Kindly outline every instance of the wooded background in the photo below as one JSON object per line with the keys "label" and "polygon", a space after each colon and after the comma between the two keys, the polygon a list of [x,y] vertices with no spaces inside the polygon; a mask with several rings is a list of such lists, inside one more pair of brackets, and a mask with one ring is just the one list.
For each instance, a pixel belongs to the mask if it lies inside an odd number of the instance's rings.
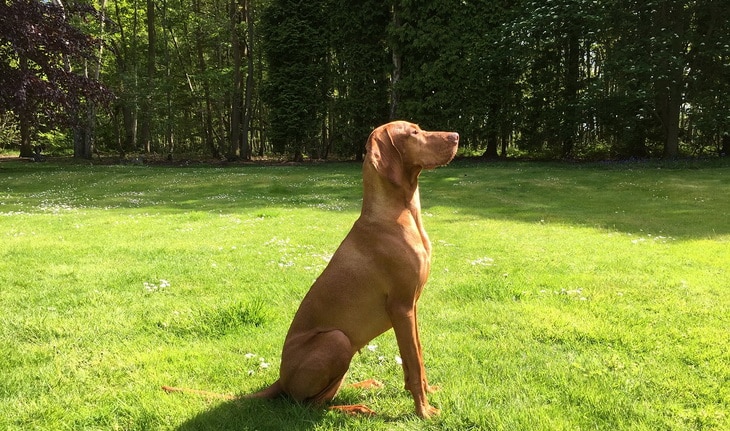
{"label": "wooded background", "polygon": [[282,154],[292,158],[360,158],[369,132],[378,125],[396,118],[420,123],[425,129],[459,131],[465,151],[490,157],[517,155],[534,157],[592,159],[722,154],[730,151],[730,24],[727,0],[549,0],[483,1],[461,0],[67,0],[0,0],[0,149],[20,149],[22,155],[32,155],[32,145],[42,143],[48,151],[73,150],[75,157],[90,158],[97,153],[111,154],[154,153],[162,156],[193,153],[207,157],[239,159]]}

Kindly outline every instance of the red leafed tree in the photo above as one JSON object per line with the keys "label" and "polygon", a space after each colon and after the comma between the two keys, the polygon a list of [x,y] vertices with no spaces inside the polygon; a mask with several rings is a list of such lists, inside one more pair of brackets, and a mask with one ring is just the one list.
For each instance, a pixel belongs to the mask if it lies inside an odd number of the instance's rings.
{"label": "red leafed tree", "polygon": [[92,7],[81,3],[64,5],[58,0],[51,2],[39,0],[0,0],[0,113],[13,112],[18,119],[20,134],[20,157],[32,156],[32,135],[41,128],[53,128],[61,126],[79,126],[85,104],[105,102],[110,99],[110,93],[97,81],[75,71],[72,65],[92,57],[96,40],[72,24],[95,17],[96,13]]}

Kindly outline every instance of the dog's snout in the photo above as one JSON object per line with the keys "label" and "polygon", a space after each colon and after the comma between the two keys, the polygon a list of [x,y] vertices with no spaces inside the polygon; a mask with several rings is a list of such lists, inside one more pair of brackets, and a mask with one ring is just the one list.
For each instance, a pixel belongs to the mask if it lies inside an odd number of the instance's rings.
{"label": "dog's snout", "polygon": [[447,138],[449,140],[453,142],[458,143],[459,141],[459,134],[455,132],[454,133],[450,133]]}

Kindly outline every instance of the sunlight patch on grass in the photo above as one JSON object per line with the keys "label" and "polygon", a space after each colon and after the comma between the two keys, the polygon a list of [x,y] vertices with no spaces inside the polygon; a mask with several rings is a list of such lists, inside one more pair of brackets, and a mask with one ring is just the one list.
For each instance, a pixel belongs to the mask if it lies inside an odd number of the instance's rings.
{"label": "sunlight patch on grass", "polygon": [[250,393],[275,382],[284,335],[299,303],[357,217],[361,193],[359,166],[352,163],[295,167],[165,168],[2,163],[0,190],[0,428],[9,429],[471,429],[723,430],[728,428],[730,355],[726,338],[730,325],[730,177],[727,166],[710,164],[692,170],[639,164],[577,165],[514,163],[481,164],[466,160],[420,176],[424,223],[433,243],[432,275],[419,303],[419,320],[429,381],[442,389],[429,399],[444,412],[428,423],[415,418],[412,398],[404,389],[397,342],[389,331],[353,358],[347,382],[378,378],[386,387],[372,391],[344,388],[335,402],[364,403],[382,415],[370,419],[352,418],[284,401],[234,404],[202,397],[163,394],[161,384],[236,394]]}
{"label": "sunlight patch on grass", "polygon": [[223,306],[219,303],[214,307],[199,307],[195,309],[175,310],[166,319],[156,323],[156,327],[162,331],[180,337],[194,336],[199,337],[220,337],[234,332],[245,327],[256,327],[264,325],[268,320],[268,312],[264,304],[260,301],[249,304],[242,304],[238,303]]}

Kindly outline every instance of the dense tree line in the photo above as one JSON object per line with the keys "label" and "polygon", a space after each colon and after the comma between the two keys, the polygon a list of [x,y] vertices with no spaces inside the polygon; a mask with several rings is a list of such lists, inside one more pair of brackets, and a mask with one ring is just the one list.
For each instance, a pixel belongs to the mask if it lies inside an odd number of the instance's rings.
{"label": "dense tree line", "polygon": [[[9,2],[2,0],[0,4],[0,116],[2,126],[0,140],[15,140],[22,156],[32,156],[33,134],[62,125],[71,126],[77,132],[76,143],[79,151],[84,151],[84,145],[90,144],[90,137],[80,135],[95,122],[94,106],[110,98],[109,92],[99,84],[98,77],[89,72],[89,62],[96,63],[93,51],[98,44],[96,40],[70,23],[69,17],[94,20],[97,16],[95,10],[88,5],[80,4],[65,8],[59,0],[52,2],[41,2],[30,0],[14,0]],[[74,70],[72,63],[84,66],[85,70],[79,72]]]}
{"label": "dense tree line", "polygon": [[[369,130],[392,118],[409,119],[429,129],[459,130],[465,148],[489,158],[514,154],[553,158],[678,156],[688,154],[716,154],[730,150],[730,29],[726,0],[520,0],[516,1],[426,0],[309,0],[75,0],[48,2],[37,0],[0,0],[0,101],[3,147],[32,109],[34,133],[49,129],[53,112],[79,119],[50,142],[57,147],[74,148],[75,156],[92,157],[94,152],[175,154],[191,152],[234,159],[277,153],[296,158],[360,157]],[[7,13],[8,9],[41,8],[54,25],[71,27],[88,36],[79,56],[62,50],[52,60],[64,73],[54,73],[28,54],[34,50],[19,43],[18,29],[38,28],[37,16]],[[102,92],[79,92],[64,84],[54,90],[74,103],[17,103],[19,94],[26,94],[30,83],[56,81],[60,76],[85,78],[76,82],[88,90],[95,78],[116,96],[110,103],[100,104]],[[68,44],[35,40],[47,53]],[[61,33],[45,28],[46,37],[69,38],[72,32]],[[32,130],[24,130],[24,149]]]}

